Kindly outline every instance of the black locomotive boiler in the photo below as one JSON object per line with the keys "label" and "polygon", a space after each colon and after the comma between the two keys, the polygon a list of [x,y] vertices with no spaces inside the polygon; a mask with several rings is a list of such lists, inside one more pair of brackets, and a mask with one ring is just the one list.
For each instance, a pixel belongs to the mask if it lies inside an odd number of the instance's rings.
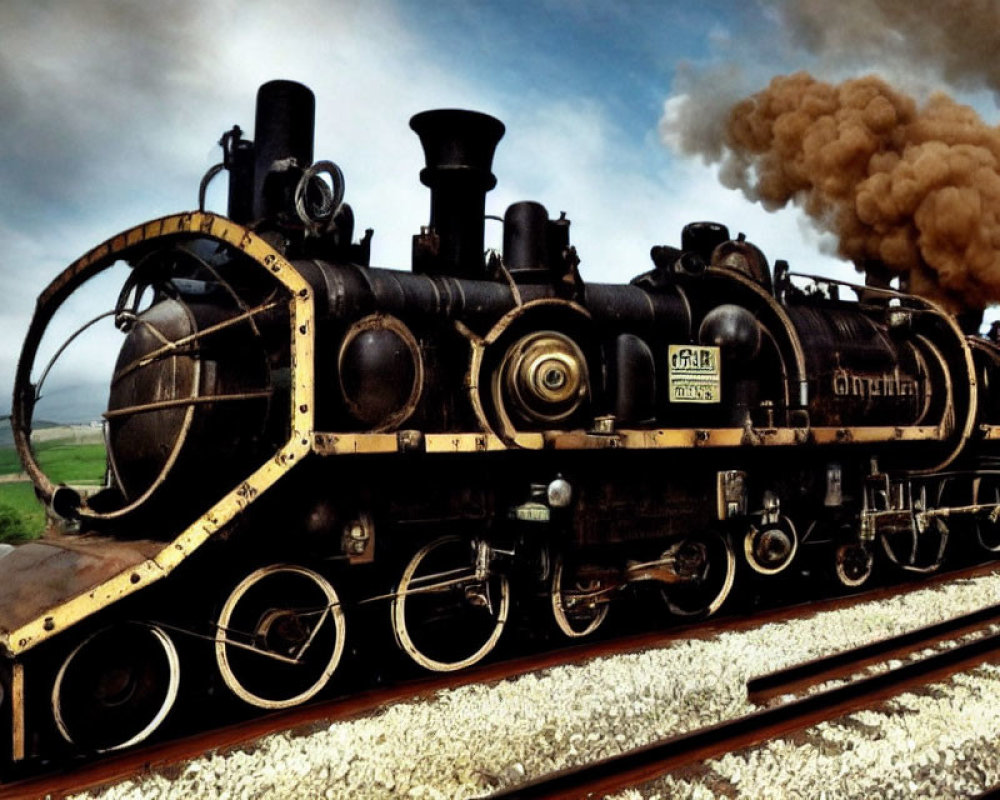
{"label": "black locomotive boiler", "polygon": [[[236,127],[223,136],[224,161],[205,178],[200,209],[142,223],[93,249],[60,274],[40,296],[17,370],[12,419],[18,451],[53,521],[47,534],[0,557],[0,642],[4,659],[2,708],[9,760],[21,761],[54,745],[102,752],[139,743],[167,722],[179,695],[208,681],[248,706],[277,710],[307,701],[329,684],[349,647],[369,637],[371,619],[382,620],[405,655],[428,670],[457,670],[487,657],[516,613],[572,638],[595,632],[621,593],[633,589],[677,616],[708,615],[720,609],[737,580],[787,575],[807,553],[846,588],[862,586],[879,560],[920,572],[940,566],[950,535],[992,554],[1000,550],[1000,480],[993,442],[1000,437],[1000,350],[924,299],[881,286],[792,281],[788,268],[714,222],[688,225],[678,247],[654,246],[651,265],[625,286],[585,282],[566,221],[533,202],[514,203],[503,216],[503,252],[484,252],[485,200],[502,123],[484,114],[454,110],[425,112],[411,119],[427,159],[419,178],[431,191],[430,223],[415,235],[410,272],[370,266],[371,230],[357,238],[338,166],[313,159],[313,94],[302,85],[278,80],[260,88],[253,143]],[[128,265],[128,277],[107,310],[122,338],[104,417],[109,477],[98,492],[52,482],[32,446],[38,347],[57,309],[84,284],[117,263]],[[204,211],[204,185],[223,169],[230,175],[227,217]]]}

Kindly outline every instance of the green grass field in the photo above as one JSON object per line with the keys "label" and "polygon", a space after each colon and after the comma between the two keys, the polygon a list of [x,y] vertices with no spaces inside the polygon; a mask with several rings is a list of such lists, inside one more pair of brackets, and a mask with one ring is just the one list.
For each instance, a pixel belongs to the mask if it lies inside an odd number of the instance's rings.
{"label": "green grass field", "polygon": [[[100,486],[103,482],[106,462],[105,445],[98,443],[78,443],[70,439],[54,439],[37,443],[35,450],[39,465],[54,483]],[[37,537],[45,527],[45,510],[35,497],[33,484],[29,481],[0,482],[0,541],[15,541]],[[0,451],[0,475],[18,475],[23,469],[13,447],[2,447]]]}
{"label": "green grass field", "polygon": [[40,466],[53,482],[93,485],[100,485],[103,481],[105,472],[106,454],[104,444],[76,444],[71,441],[60,440],[39,443],[35,448],[36,456]]}
{"label": "green grass field", "polygon": [[0,447],[0,475],[14,474],[20,472],[22,468],[15,450],[12,446],[7,447]]}
{"label": "green grass field", "polygon": [[9,542],[25,540],[38,536],[44,528],[45,522],[44,509],[35,496],[32,482],[0,483],[0,540]]}

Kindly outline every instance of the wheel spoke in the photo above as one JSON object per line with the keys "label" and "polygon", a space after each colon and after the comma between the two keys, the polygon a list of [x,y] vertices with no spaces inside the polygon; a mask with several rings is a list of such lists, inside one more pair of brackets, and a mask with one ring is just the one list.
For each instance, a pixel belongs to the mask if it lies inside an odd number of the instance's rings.
{"label": "wheel spoke", "polygon": [[671,612],[680,616],[710,616],[722,606],[732,589],[734,583],[736,562],[733,548],[728,537],[716,532],[691,535],[671,548],[679,575],[688,579],[673,584],[663,589],[663,596]]}
{"label": "wheel spoke", "polygon": [[433,671],[454,671],[477,663],[494,648],[505,626],[510,600],[509,580],[504,576],[487,569],[485,575],[477,574],[473,561],[474,551],[467,539],[456,536],[446,536],[435,540],[419,550],[405,568],[391,604],[392,625],[399,645],[418,665]]}
{"label": "wheel spoke", "polygon": [[566,573],[563,559],[559,556],[554,567],[550,593],[551,604],[555,622],[562,633],[571,638],[582,638],[596,631],[606,618],[610,607],[608,598],[603,596],[604,590],[599,580],[585,582],[572,580],[568,582],[569,588],[564,588]]}

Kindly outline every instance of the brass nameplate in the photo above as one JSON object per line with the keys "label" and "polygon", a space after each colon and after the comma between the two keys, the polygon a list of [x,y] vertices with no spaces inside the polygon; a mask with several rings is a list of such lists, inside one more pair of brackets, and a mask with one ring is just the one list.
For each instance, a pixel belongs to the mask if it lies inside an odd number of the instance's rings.
{"label": "brass nameplate", "polygon": [[721,381],[720,348],[715,346],[669,345],[668,355],[669,361],[669,402],[674,403],[695,403],[708,404],[721,402]]}

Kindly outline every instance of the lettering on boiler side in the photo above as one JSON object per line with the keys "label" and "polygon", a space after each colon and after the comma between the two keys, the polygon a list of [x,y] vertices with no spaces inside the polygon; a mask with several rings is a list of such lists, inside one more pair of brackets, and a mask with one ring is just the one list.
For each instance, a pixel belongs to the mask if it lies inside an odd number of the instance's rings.
{"label": "lettering on boiler side", "polygon": [[890,372],[879,374],[854,373],[839,367],[832,375],[832,387],[834,395],[848,397],[885,397],[914,396],[918,394],[918,382],[907,375],[901,375],[898,368]]}

